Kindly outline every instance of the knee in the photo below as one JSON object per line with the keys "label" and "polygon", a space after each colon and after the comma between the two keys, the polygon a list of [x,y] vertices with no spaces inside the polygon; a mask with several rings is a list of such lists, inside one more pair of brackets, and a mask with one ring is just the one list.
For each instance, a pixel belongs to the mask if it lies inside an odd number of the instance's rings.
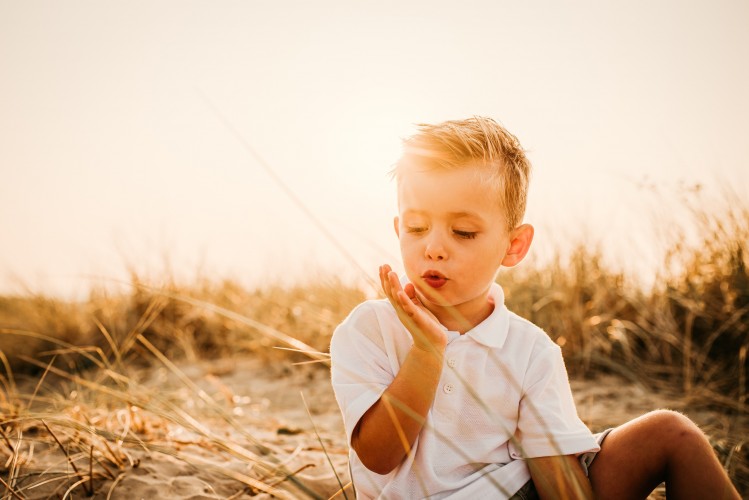
{"label": "knee", "polygon": [[700,430],[695,423],[683,414],[672,410],[661,409],[652,411],[643,415],[642,419],[648,421],[649,424],[663,430],[672,430],[679,433],[683,432],[687,433]]}
{"label": "knee", "polygon": [[678,412],[670,410],[656,410],[642,416],[641,421],[649,430],[650,435],[655,438],[668,447],[677,448],[684,446],[692,446],[696,443],[701,443],[706,442],[707,438],[698,426],[686,416]]}

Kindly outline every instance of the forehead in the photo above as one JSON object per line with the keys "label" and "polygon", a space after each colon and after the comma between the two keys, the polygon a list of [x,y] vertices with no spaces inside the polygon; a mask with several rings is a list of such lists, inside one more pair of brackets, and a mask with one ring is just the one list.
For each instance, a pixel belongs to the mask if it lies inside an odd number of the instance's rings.
{"label": "forehead", "polygon": [[502,173],[503,165],[501,161],[486,161],[479,159],[468,159],[464,161],[454,160],[446,160],[438,155],[434,155],[427,151],[421,150],[416,150],[412,147],[406,150],[398,162],[394,171],[399,182],[412,174],[427,174],[432,173],[437,174],[461,171],[467,177],[478,177],[486,181],[487,186],[496,185]]}
{"label": "forehead", "polygon": [[453,169],[423,168],[412,165],[399,171],[398,178],[398,199],[399,209],[402,214],[425,212],[436,214],[465,217],[471,215],[483,218],[493,218],[504,214],[495,180],[487,173],[487,169],[481,165],[468,165]]}

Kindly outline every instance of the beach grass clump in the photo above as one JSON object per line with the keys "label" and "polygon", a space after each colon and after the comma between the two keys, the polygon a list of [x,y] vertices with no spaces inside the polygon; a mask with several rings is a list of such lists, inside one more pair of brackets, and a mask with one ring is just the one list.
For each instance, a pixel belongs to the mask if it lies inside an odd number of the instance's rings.
{"label": "beach grass clump", "polygon": [[[144,363],[143,347],[135,341],[141,335],[169,358],[193,360],[247,354],[264,357],[268,359],[300,361],[309,359],[309,355],[278,352],[274,347],[321,353],[327,352],[332,330],[365,295],[360,289],[337,282],[286,287],[270,286],[263,289],[248,290],[231,281],[215,283],[203,282],[191,285],[179,285],[170,280],[166,285],[157,287],[144,283],[137,275],[133,275],[130,292],[113,292],[103,289],[94,289],[86,301],[74,303],[47,297],[0,297],[0,351],[5,353],[11,366],[18,370],[39,370],[20,359],[24,356],[33,358],[54,347],[53,339],[79,346],[96,346],[108,356],[113,354],[117,363]],[[77,361],[87,366],[89,361],[82,359]]]}
{"label": "beach grass clump", "polygon": [[[358,289],[336,282],[285,287],[274,285],[258,289],[248,290],[229,280],[213,283],[207,281],[187,286],[169,285],[157,288],[147,285],[134,276],[132,294],[109,301],[91,301],[107,304],[99,309],[99,316],[107,317],[108,328],[115,332],[115,342],[131,342],[134,331],[141,333],[167,355],[184,357],[188,359],[215,358],[239,354],[251,354],[279,359],[280,355],[270,348],[277,346],[326,352],[329,343],[330,333],[335,326],[364,295]],[[283,339],[287,337],[297,342],[295,347]]]}
{"label": "beach grass clump", "polygon": [[630,373],[627,368],[629,361],[638,354],[629,335],[623,334],[622,322],[631,320],[635,314],[633,301],[638,292],[631,278],[606,266],[600,248],[578,245],[565,255],[557,254],[550,262],[540,266],[531,265],[515,269],[501,276],[500,280],[505,289],[507,303],[511,310],[540,326],[563,348],[569,372],[581,375],[593,373],[601,369],[613,370],[629,378],[636,378],[636,374]]}
{"label": "beach grass clump", "polygon": [[665,247],[664,261],[650,285],[605,264],[605,255],[598,246],[582,244],[540,266],[523,266],[501,276],[510,308],[544,328],[563,349],[571,372],[591,376],[599,370],[613,371],[631,380],[652,386],[658,384],[684,391],[684,395],[704,403],[730,407],[743,414],[747,397],[746,382],[749,342],[749,206],[728,196],[724,204],[708,203],[700,198],[691,198],[686,206],[687,222],[681,225],[660,225],[670,230],[660,235]]}
{"label": "beach grass clump", "polygon": [[665,333],[659,351],[666,364],[677,369],[684,392],[702,397],[702,388],[708,387],[736,402],[740,411],[747,402],[746,374],[749,368],[747,353],[749,346],[749,207],[732,195],[726,195],[723,210],[717,211],[704,208],[707,203],[698,191],[686,206],[695,224],[691,227],[693,235],[685,234],[681,228],[675,227],[675,243],[667,254],[663,269],[644,315],[645,324]]}

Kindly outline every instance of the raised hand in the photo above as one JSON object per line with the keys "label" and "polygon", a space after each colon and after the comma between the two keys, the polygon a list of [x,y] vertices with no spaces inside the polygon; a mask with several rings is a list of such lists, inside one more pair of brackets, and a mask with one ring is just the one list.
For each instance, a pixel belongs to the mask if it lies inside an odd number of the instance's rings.
{"label": "raised hand", "polygon": [[447,336],[443,327],[436,318],[422,303],[417,295],[413,284],[409,283],[402,287],[396,273],[392,271],[389,265],[384,265],[379,267],[379,276],[384,293],[394,308],[400,320],[412,335],[414,342],[414,346],[425,351],[441,355],[444,351],[447,341]]}
{"label": "raised hand", "polygon": [[433,402],[444,364],[444,353],[447,341],[447,335],[438,321],[419,299],[412,283],[401,287],[398,277],[388,265],[379,268],[379,276],[384,293],[394,308],[400,320],[410,333],[414,342],[390,384],[377,401],[361,417],[352,434],[351,445],[362,463],[370,470],[379,474],[388,474],[400,464],[410,452],[426,421],[429,410]]}

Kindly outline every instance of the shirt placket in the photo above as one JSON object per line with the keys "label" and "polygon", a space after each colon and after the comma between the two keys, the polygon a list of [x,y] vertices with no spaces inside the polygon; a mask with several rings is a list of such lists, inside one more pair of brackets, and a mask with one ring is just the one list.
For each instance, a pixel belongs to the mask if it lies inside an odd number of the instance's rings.
{"label": "shirt placket", "polygon": [[459,417],[458,413],[458,403],[460,386],[456,370],[458,367],[458,355],[461,337],[453,332],[448,332],[449,338],[447,347],[445,353],[444,364],[437,395],[435,399],[435,405],[439,410],[439,414],[453,422]]}

